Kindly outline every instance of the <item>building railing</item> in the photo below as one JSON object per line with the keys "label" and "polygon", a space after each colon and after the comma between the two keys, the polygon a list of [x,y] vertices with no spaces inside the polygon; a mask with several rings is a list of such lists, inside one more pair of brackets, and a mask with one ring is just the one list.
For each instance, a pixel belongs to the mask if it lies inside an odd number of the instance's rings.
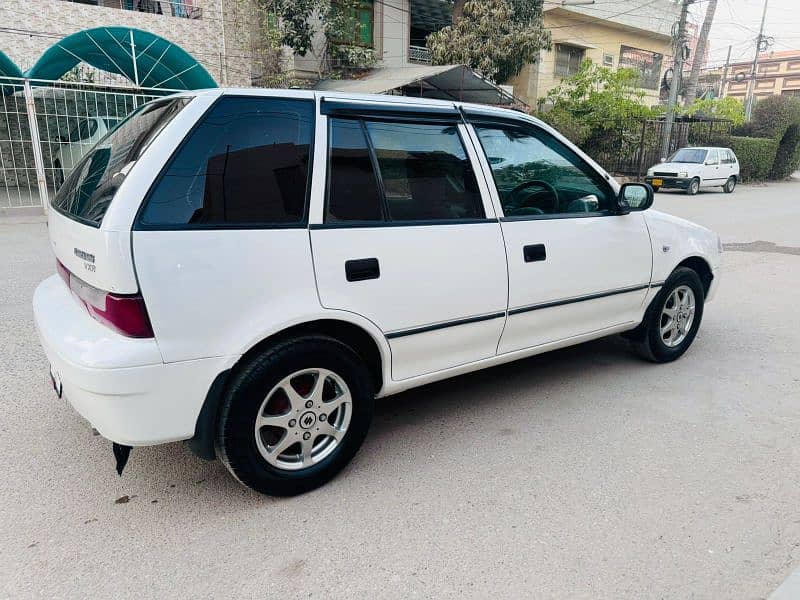
{"label": "building railing", "polygon": [[202,18],[202,8],[198,5],[198,0],[67,0],[67,1],[111,8],[156,14],[160,14],[182,18],[197,19]]}
{"label": "building railing", "polygon": [[427,47],[410,45],[409,48],[409,61],[426,64],[431,64],[431,56],[430,51]]}

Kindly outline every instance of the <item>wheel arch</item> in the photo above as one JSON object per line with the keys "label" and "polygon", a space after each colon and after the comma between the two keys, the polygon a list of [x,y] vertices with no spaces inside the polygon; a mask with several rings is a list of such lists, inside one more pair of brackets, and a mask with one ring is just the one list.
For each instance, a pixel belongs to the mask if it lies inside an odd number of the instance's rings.
{"label": "wheel arch", "polygon": [[194,436],[185,442],[197,456],[206,460],[214,460],[216,456],[214,442],[220,404],[231,375],[252,358],[271,346],[295,337],[316,336],[324,336],[336,339],[352,348],[364,361],[371,376],[376,395],[380,392],[384,384],[384,370],[388,370],[390,363],[387,344],[382,344],[365,328],[350,321],[334,317],[326,317],[300,322],[283,328],[266,336],[252,344],[230,368],[218,374],[212,383],[204,401],[197,419]]}
{"label": "wheel arch", "polygon": [[707,295],[709,291],[713,277],[713,271],[709,263],[703,258],[699,256],[690,256],[681,261],[673,270],[682,267],[686,267],[695,271],[700,278],[703,285],[704,294]]}

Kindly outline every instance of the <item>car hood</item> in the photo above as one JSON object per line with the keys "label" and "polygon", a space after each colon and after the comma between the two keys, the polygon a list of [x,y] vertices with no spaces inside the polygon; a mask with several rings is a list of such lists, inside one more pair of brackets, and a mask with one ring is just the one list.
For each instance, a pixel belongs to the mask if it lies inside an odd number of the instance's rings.
{"label": "car hood", "polygon": [[660,163],[650,168],[651,171],[655,170],[667,172],[676,172],[676,173],[684,171],[688,172],[700,166],[698,163],[679,163],[667,162],[665,163]]}

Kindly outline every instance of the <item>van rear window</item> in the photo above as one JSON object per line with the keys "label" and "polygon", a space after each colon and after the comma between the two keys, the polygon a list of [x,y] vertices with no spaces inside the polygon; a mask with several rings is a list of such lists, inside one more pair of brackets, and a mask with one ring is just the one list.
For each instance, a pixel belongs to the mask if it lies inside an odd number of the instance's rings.
{"label": "van rear window", "polygon": [[129,168],[123,169],[138,159],[146,147],[192,98],[181,97],[154,101],[144,105],[130,115],[91,149],[67,176],[52,201],[52,208],[76,221],[98,228]]}

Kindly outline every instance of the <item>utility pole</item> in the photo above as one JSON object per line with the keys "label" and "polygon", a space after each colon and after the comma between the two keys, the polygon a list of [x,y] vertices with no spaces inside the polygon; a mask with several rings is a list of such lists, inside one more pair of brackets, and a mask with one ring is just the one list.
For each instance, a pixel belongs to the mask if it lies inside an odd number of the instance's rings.
{"label": "utility pole", "polygon": [[666,158],[669,154],[669,149],[672,130],[674,122],[676,105],[681,82],[681,78],[685,56],[686,40],[686,27],[689,5],[695,0],[682,0],[681,14],[678,26],[678,30],[674,42],[674,60],[673,75],[670,88],[670,93],[668,103],[666,109],[664,126],[662,134],[661,156]]}
{"label": "utility pole", "polygon": [[745,119],[748,123],[751,119],[754,100],[754,93],[756,82],[757,71],[760,52],[762,51],[762,43],[764,39],[764,29],[766,16],[767,12],[768,0],[764,0],[764,3],[759,34],[756,40],[756,46],[747,93],[745,112]]}
{"label": "utility pole", "polygon": [[724,92],[728,74],[729,70],[731,54],[732,50],[732,45],[729,45],[725,64],[722,77],[719,88],[718,97],[722,98]]}

